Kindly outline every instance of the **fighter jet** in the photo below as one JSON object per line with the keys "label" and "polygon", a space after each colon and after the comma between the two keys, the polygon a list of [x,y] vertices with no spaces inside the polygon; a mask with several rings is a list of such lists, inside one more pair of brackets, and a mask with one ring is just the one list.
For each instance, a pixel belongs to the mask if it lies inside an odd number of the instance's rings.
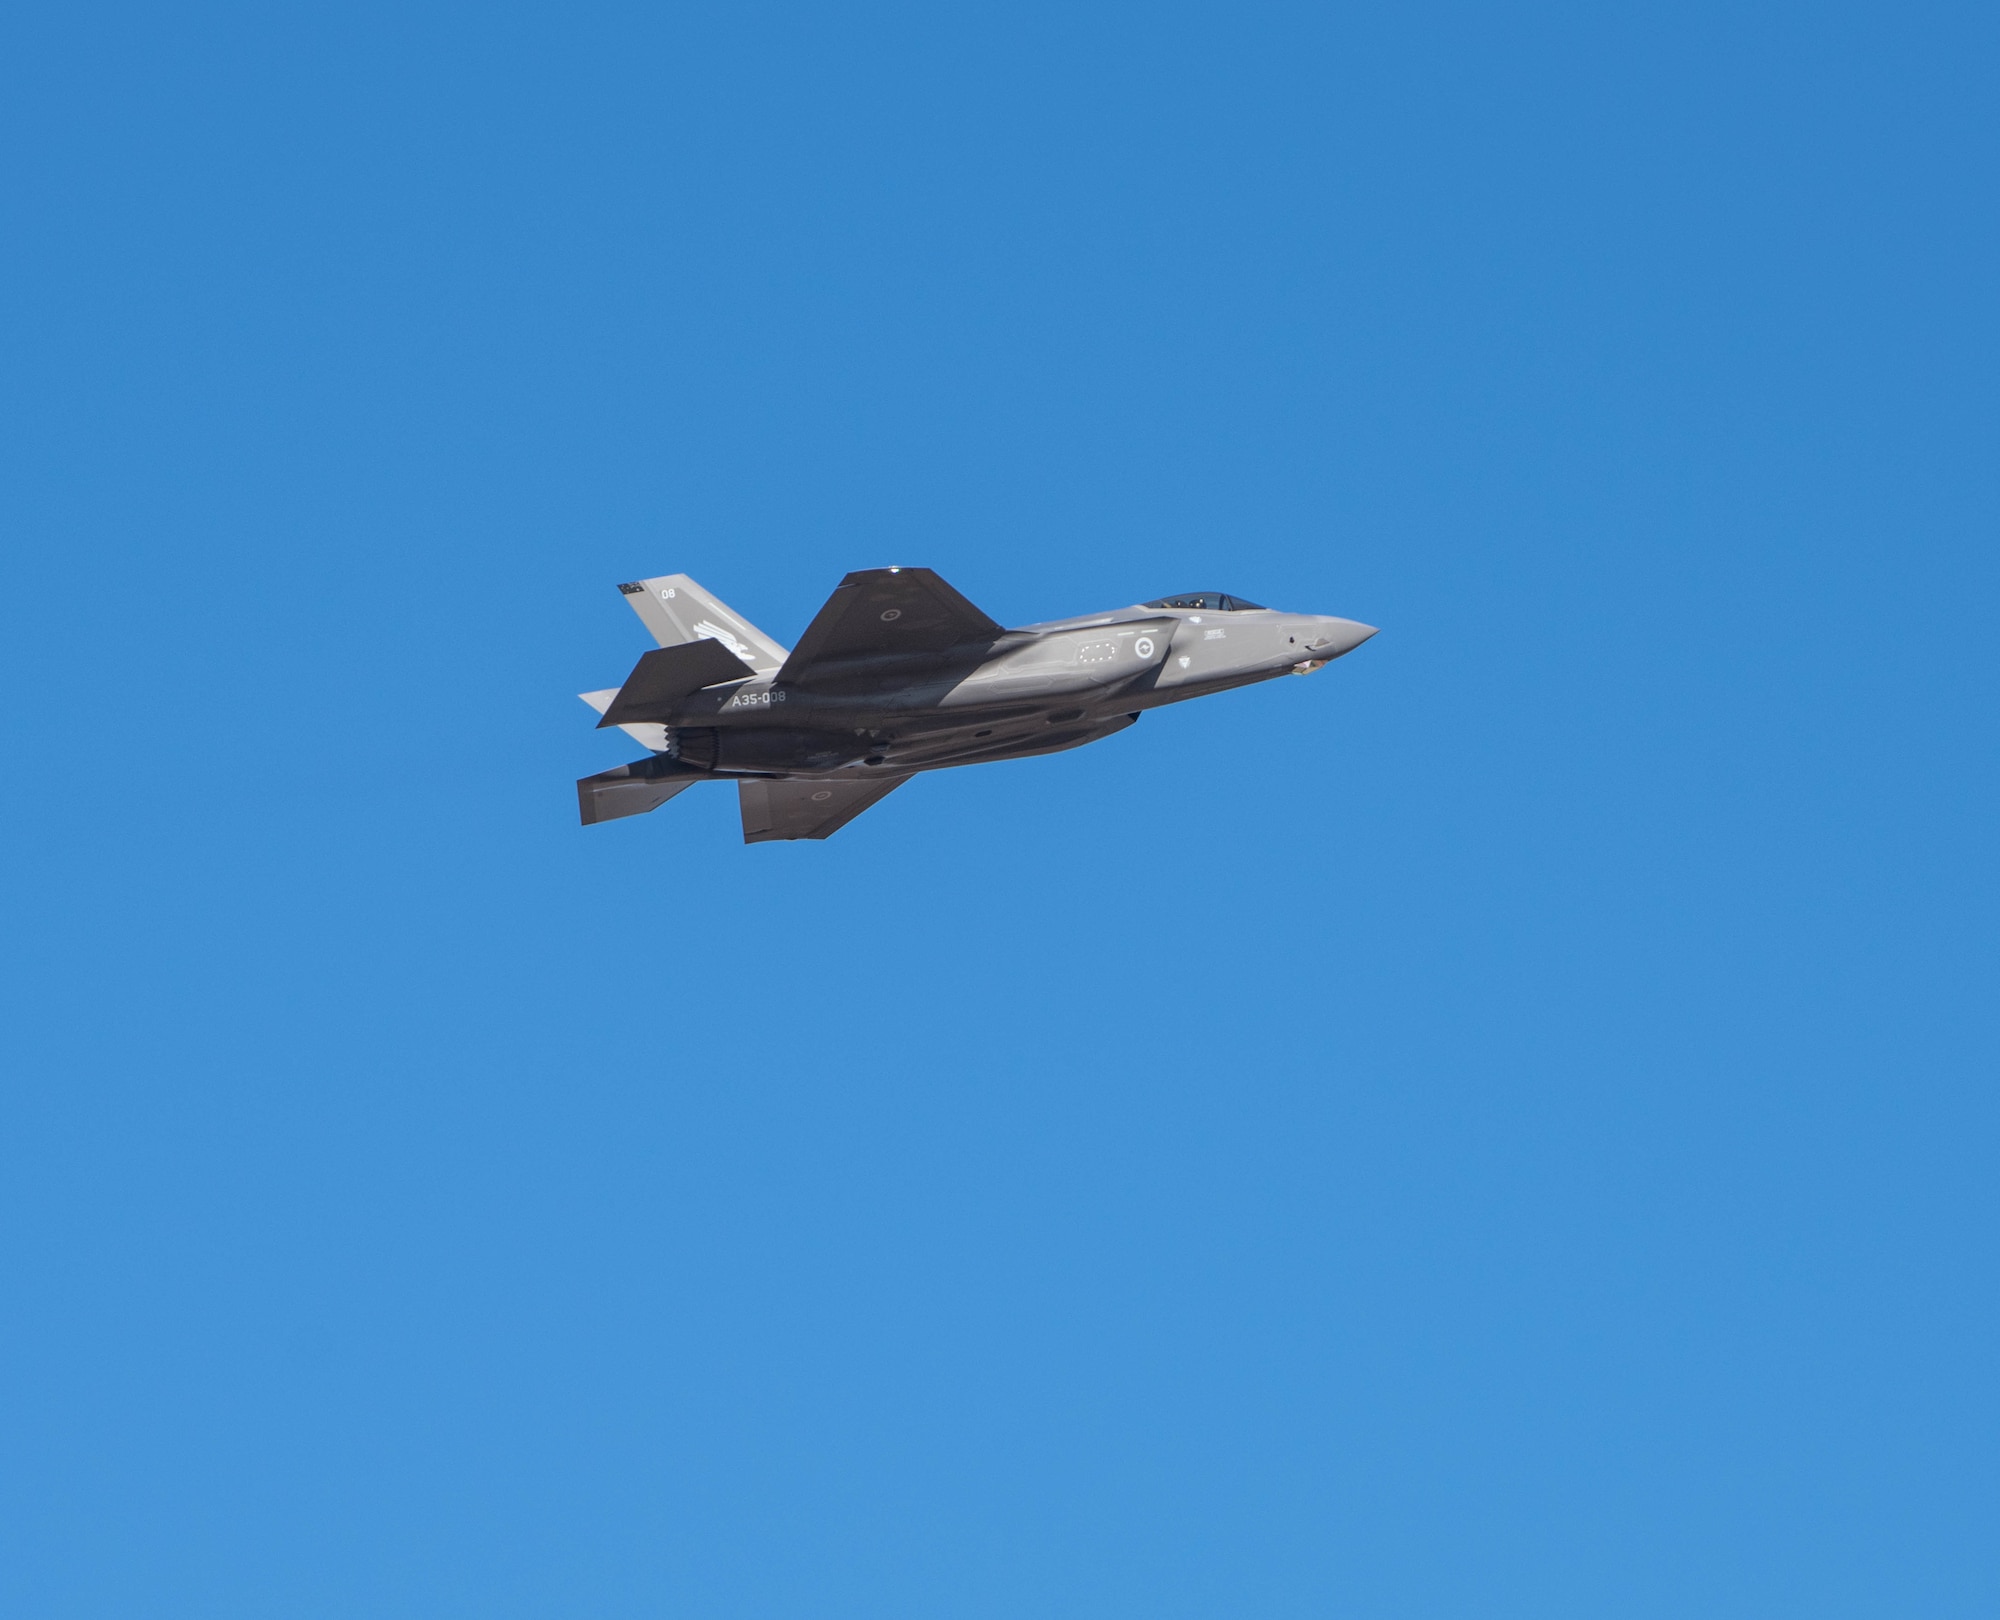
{"label": "fighter jet", "polygon": [[649,751],[649,757],[577,782],[581,818],[585,826],[648,812],[699,781],[736,782],[745,843],[826,838],[922,771],[1052,753],[1091,743],[1131,726],[1149,709],[1286,675],[1312,673],[1375,635],[1374,627],[1343,618],[1283,613],[1222,593],[1185,593],[1103,613],[1006,630],[926,567],[888,567],[849,572],[789,652],[682,573],[619,586],[657,643],[619,687],[581,694],[606,727],[620,728]]}

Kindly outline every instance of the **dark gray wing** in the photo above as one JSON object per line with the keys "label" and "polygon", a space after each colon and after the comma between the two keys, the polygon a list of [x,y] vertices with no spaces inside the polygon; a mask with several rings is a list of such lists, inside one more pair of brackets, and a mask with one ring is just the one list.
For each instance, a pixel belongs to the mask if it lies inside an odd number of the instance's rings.
{"label": "dark gray wing", "polygon": [[810,684],[815,667],[855,659],[898,653],[936,653],[969,643],[989,642],[1002,634],[1004,628],[973,605],[934,572],[924,568],[888,568],[850,572],[812,621],[776,677],[779,683]]}
{"label": "dark gray wing", "polygon": [[710,685],[749,678],[755,671],[716,640],[706,638],[661,648],[643,655],[601,718],[598,728],[670,720],[678,704],[693,692]]}
{"label": "dark gray wing", "polygon": [[647,761],[636,766],[625,766],[577,781],[580,817],[584,826],[652,811],[700,778],[690,776],[650,778],[643,774]]}
{"label": "dark gray wing", "polygon": [[744,839],[746,843],[783,840],[825,839],[909,779],[908,774],[796,781],[743,779],[738,782]]}

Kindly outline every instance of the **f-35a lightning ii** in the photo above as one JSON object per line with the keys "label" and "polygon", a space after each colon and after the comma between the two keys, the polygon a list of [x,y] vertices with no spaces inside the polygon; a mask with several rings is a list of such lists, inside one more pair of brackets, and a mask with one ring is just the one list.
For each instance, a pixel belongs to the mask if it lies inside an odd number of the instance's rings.
{"label": "f-35a lightning ii", "polygon": [[582,694],[607,727],[619,727],[649,750],[649,758],[577,782],[584,825],[649,812],[694,783],[725,778],[737,783],[745,842],[826,838],[920,771],[1057,752],[1098,740],[1131,725],[1148,709],[1288,674],[1313,672],[1376,634],[1373,627],[1343,618],[1282,613],[1220,593],[1191,593],[1088,616],[1005,630],[928,568],[866,569],[848,574],[789,652],[682,574],[619,586],[660,647],[644,655],[621,687]]}

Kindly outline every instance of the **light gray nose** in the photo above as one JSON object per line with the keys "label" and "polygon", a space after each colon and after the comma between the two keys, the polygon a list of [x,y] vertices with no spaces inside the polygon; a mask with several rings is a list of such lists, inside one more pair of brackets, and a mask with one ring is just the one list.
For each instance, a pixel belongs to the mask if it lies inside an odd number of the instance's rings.
{"label": "light gray nose", "polygon": [[1314,659],[1325,660],[1336,658],[1356,648],[1377,633],[1377,628],[1355,621],[1337,618],[1320,619],[1307,643],[1307,654]]}

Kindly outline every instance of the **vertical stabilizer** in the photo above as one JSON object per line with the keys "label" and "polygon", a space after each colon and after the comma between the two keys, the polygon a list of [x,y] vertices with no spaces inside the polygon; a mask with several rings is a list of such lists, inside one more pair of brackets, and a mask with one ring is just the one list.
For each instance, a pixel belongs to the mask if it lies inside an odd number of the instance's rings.
{"label": "vertical stabilizer", "polygon": [[776,672],[789,652],[682,573],[619,585],[620,590],[661,647],[668,647],[704,639],[714,639],[760,674]]}

